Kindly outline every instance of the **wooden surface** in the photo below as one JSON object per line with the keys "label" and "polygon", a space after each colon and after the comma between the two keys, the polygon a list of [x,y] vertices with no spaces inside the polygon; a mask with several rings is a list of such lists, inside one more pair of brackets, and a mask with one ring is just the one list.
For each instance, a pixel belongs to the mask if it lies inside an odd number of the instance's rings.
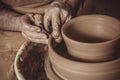
{"label": "wooden surface", "polygon": [[0,80],[14,80],[12,79],[11,79],[14,74],[13,74],[12,69],[13,65],[12,67],[16,53],[19,48],[23,43],[25,40],[19,32],[14,32],[0,31]]}

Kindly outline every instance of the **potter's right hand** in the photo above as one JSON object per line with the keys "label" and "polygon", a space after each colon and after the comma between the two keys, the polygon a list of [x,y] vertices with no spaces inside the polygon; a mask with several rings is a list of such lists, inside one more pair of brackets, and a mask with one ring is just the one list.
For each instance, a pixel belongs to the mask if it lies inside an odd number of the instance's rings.
{"label": "potter's right hand", "polygon": [[66,22],[70,20],[72,16],[71,13],[71,9],[68,8],[70,8],[69,5],[69,4],[58,1],[53,1],[55,2],[51,3],[49,7],[45,9],[44,18],[44,27],[46,31],[50,33],[57,43],[60,43],[62,40],[61,31],[60,30],[62,25]]}
{"label": "potter's right hand", "polygon": [[35,42],[38,43],[47,43],[47,37],[48,39],[47,33],[43,30],[42,23],[42,16],[38,14],[30,14],[28,15],[22,16],[21,19],[21,25],[22,23],[21,27],[21,31],[23,36],[29,41]]}

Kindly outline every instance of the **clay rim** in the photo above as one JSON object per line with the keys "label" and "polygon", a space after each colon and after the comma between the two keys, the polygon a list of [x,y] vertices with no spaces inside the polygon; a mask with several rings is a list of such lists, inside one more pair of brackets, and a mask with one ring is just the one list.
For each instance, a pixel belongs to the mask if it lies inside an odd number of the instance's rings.
{"label": "clay rim", "polygon": [[[83,15],[72,19],[63,25],[61,29],[62,36],[64,36],[64,38],[68,39],[70,41],[77,44],[90,45],[96,45],[97,44],[98,45],[107,44],[115,41],[119,39],[120,37],[120,32],[117,37],[116,35],[116,38],[103,42],[91,43],[81,42],[73,39],[67,36],[64,31],[65,28],[70,25],[76,23],[76,20],[79,21],[77,20],[81,21],[89,19],[89,18],[86,17],[94,18],[92,19],[96,18],[94,19],[99,18],[104,20],[108,20],[112,22],[114,21],[116,23],[120,26],[120,21],[113,17],[108,16],[106,15],[92,14],[90,15]],[[110,19],[105,19],[108,18]]]}
{"label": "clay rim", "polygon": [[24,48],[28,46],[28,42],[24,42],[20,47],[20,48],[17,53],[15,59],[14,64],[14,68],[16,76],[18,80],[25,80],[24,76],[21,74],[19,66],[18,67],[19,58],[21,55],[24,49]]}
{"label": "clay rim", "polygon": [[[71,67],[69,68],[73,69],[73,66],[76,70],[77,72],[77,68],[79,71],[78,66],[79,66],[83,67],[84,66],[90,67],[94,66],[98,66],[98,69],[100,65],[109,66],[107,65],[115,64],[120,62],[120,58],[119,58],[105,62],[95,63],[94,63],[80,62],[69,59],[62,56],[57,53],[53,48],[52,41],[53,43],[53,39],[54,38],[50,37],[48,45],[49,49],[51,49],[53,53],[50,53],[53,55],[55,55],[53,56],[57,59],[53,62],[58,61],[60,62],[61,61],[65,61],[63,62],[65,63],[61,62],[60,65],[66,64],[68,64],[63,66],[66,67]],[[71,63],[73,64],[72,67],[68,65],[71,65]],[[49,55],[50,59],[51,61],[51,55]],[[78,65],[77,67],[75,66]],[[84,65],[82,66],[80,65]],[[48,51],[49,51],[49,50],[48,49]],[[106,67],[106,69],[107,69],[107,68]]]}

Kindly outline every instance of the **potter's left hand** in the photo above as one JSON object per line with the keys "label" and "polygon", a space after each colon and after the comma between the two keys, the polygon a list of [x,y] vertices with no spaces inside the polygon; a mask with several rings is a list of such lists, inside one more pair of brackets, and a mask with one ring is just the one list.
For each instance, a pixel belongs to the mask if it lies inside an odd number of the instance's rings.
{"label": "potter's left hand", "polygon": [[62,38],[60,33],[60,29],[62,25],[66,22],[71,19],[71,16],[70,7],[66,4],[59,2],[56,1],[54,2],[50,5],[50,7],[45,10],[44,21],[44,27],[47,32],[51,32],[51,34],[56,41],[56,42],[60,43],[58,42],[61,42]]}

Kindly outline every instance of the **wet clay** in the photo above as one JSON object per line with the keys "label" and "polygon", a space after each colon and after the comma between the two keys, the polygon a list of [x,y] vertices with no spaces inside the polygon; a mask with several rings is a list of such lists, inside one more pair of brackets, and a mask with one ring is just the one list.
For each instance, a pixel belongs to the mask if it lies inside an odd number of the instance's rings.
{"label": "wet clay", "polygon": [[29,46],[25,48],[20,58],[19,57],[19,62],[18,62],[20,70],[21,74],[22,73],[26,80],[49,80],[46,75],[45,73],[44,66],[44,62],[47,51],[47,45],[43,44],[39,44],[31,43],[28,45]]}
{"label": "wet clay", "polygon": [[68,50],[69,54],[74,57],[76,58],[85,60],[90,61],[97,61],[95,62],[111,60],[115,57],[112,56],[117,55],[114,53],[115,49],[114,49],[116,42],[120,35],[120,31],[119,33],[120,27],[119,27],[120,25],[119,20],[116,19],[112,17],[104,15],[99,15],[95,14],[97,15],[85,15],[77,17],[64,24],[61,31],[62,31],[62,35]]}
{"label": "wet clay", "polygon": [[96,63],[90,62],[80,61],[72,60],[68,54],[68,53],[65,52],[68,50],[64,49],[64,48],[62,44],[60,44],[56,46],[54,46],[54,44],[53,39],[50,39],[50,41],[48,45],[49,47],[48,52],[49,56],[53,69],[57,75],[58,74],[62,79],[67,80],[81,80],[79,79],[84,80],[116,80],[120,79],[120,73],[119,75],[120,69],[119,70],[120,66],[119,63],[120,61],[120,56],[118,56],[114,59],[109,61],[99,62],[94,62]]}
{"label": "wet clay", "polygon": [[[89,34],[79,33],[81,32],[74,29],[75,28],[70,27],[66,33],[68,36],[69,37],[72,39],[73,39],[80,42],[91,43],[97,43],[109,41],[110,40],[106,37],[107,38],[101,38],[88,35]],[[71,33],[72,31],[72,35]]]}
{"label": "wet clay", "polygon": [[[57,53],[61,56],[65,58],[73,60],[79,62],[92,63],[101,62],[105,62],[103,61],[90,61],[86,60],[78,59],[70,55],[68,51],[64,41],[61,42],[61,43],[56,46],[53,46],[53,48],[56,52]],[[115,57],[110,60],[106,60],[109,61],[114,60],[115,59],[120,58],[120,50],[119,52],[120,44],[120,40],[118,40],[117,44],[115,46],[115,51],[116,55],[113,56]]]}

